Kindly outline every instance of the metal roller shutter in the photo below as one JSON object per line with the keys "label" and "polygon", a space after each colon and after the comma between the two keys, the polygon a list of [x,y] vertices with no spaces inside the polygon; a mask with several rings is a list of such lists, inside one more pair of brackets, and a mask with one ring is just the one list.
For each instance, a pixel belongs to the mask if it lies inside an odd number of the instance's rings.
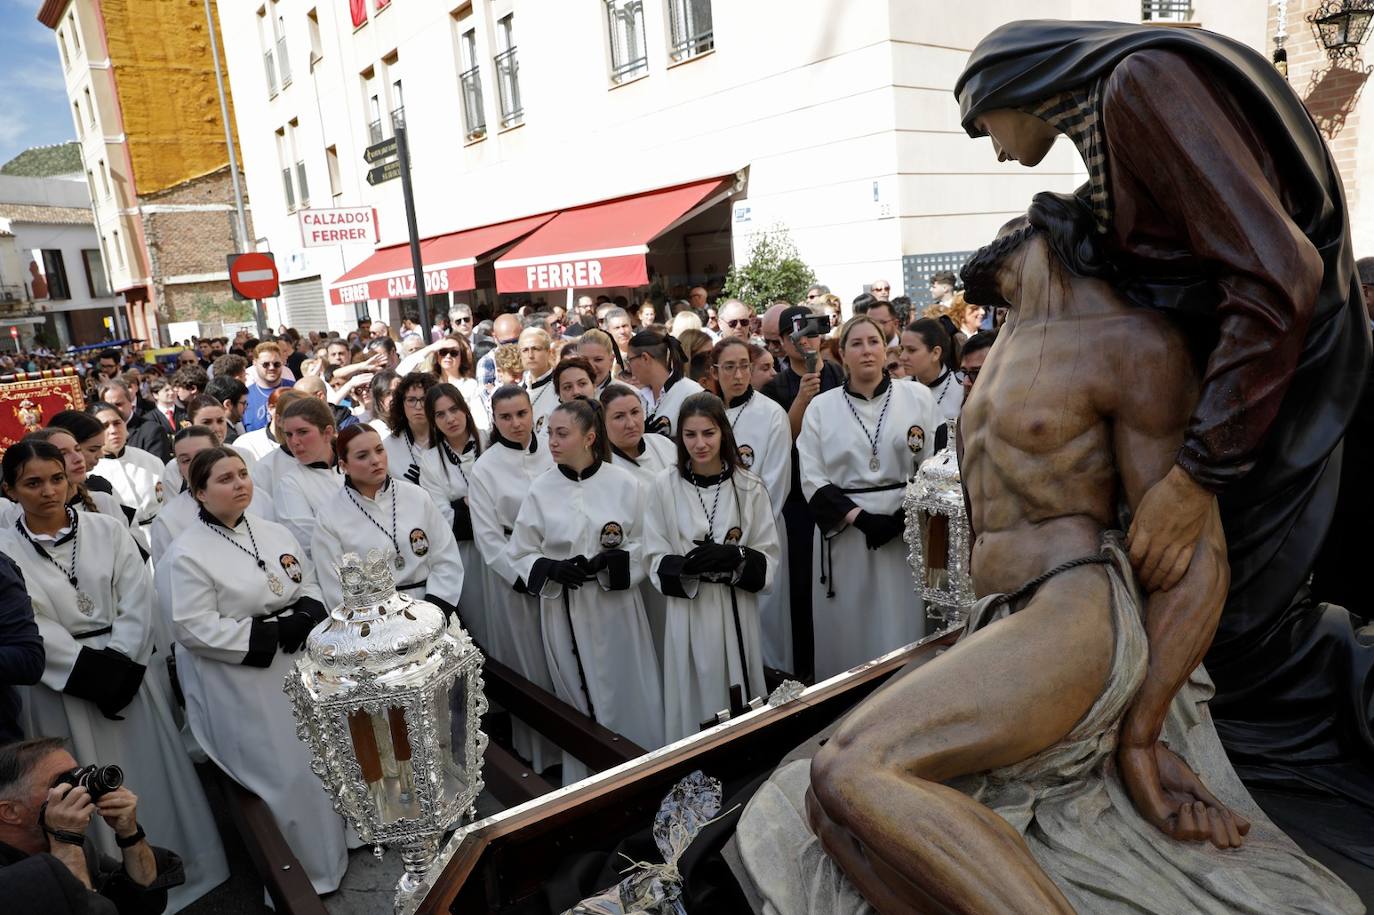
{"label": "metal roller shutter", "polygon": [[305,279],[283,282],[281,286],[281,297],[280,302],[283,312],[283,323],[305,334],[312,330],[323,332],[328,328],[328,320],[326,308],[327,301],[321,278],[317,276]]}

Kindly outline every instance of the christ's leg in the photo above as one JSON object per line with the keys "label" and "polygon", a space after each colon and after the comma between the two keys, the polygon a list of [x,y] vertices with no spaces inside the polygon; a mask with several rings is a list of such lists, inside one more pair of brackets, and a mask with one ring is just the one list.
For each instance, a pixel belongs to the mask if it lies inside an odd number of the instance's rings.
{"label": "christ's leg", "polygon": [[814,758],[807,806],[811,824],[826,850],[868,900],[883,913],[1072,912],[1068,902],[1036,863],[1021,836],[992,810],[940,782],[1017,763],[1059,742],[1092,707],[1108,679],[1114,639],[1107,574],[1099,567],[1086,567],[1060,575],[1044,585],[1024,609],[974,635],[949,652],[896,680],[856,710]]}

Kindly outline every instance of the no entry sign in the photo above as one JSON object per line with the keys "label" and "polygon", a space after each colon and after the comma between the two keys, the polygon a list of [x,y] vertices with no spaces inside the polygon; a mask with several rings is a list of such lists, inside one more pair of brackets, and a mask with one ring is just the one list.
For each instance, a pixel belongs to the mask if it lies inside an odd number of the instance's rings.
{"label": "no entry sign", "polygon": [[279,295],[279,277],[273,255],[269,252],[251,252],[249,253],[228,255],[227,259],[230,282],[236,299],[245,300],[253,300]]}

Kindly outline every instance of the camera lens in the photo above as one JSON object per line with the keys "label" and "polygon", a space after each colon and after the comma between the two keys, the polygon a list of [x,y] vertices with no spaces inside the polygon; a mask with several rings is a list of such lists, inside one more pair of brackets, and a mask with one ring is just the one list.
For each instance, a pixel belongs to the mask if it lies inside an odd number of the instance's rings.
{"label": "camera lens", "polygon": [[122,786],[124,776],[121,768],[116,765],[108,765],[104,766],[91,766],[83,782],[90,794],[92,800],[97,800],[105,794],[115,790]]}

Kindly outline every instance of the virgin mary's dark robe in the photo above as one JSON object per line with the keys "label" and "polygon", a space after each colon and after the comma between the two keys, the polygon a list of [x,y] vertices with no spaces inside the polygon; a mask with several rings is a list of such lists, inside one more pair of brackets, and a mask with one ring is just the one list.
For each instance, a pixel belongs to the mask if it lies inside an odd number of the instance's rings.
{"label": "virgin mary's dark robe", "polygon": [[[1197,482],[1218,494],[1232,571],[1230,594],[1206,663],[1219,688],[1211,708],[1236,767],[1252,784],[1334,792],[1374,810],[1374,741],[1369,727],[1373,639],[1357,635],[1345,610],[1311,603],[1303,588],[1337,502],[1343,435],[1370,370],[1370,336],[1354,265],[1341,178],[1322,138],[1296,94],[1269,62],[1242,44],[1209,32],[1100,23],[1028,21],[1005,25],[980,42],[956,86],[964,128],[974,137],[978,115],[999,108],[1025,109],[1058,93],[1100,84],[1100,134],[1110,214],[1104,241],[1123,293],[1138,305],[1169,310],[1187,327],[1205,368],[1201,395],[1177,461]],[[1374,865],[1374,839],[1365,838],[1367,863]]]}

